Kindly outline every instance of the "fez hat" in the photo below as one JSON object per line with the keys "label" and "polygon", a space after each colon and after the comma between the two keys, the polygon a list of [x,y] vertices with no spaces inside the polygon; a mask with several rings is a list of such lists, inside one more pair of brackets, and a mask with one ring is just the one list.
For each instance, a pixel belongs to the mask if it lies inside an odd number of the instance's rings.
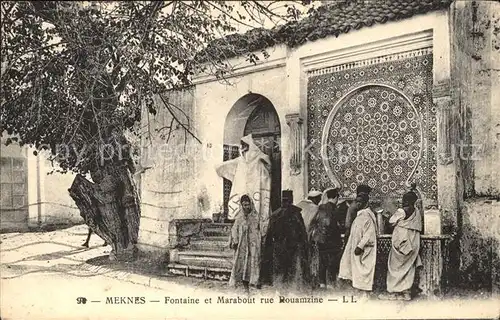
{"label": "fez hat", "polygon": [[360,193],[364,193],[369,194],[372,190],[372,188],[367,185],[361,184],[360,186],[359,184],[356,190],[356,192],[359,196]]}
{"label": "fez hat", "polygon": [[418,199],[418,197],[415,192],[411,191],[409,191],[403,195],[403,203],[408,202],[406,203],[414,204]]}
{"label": "fez hat", "polygon": [[325,189],[323,193],[326,194],[332,193],[336,195],[334,196],[338,196],[339,192],[342,189],[338,187],[332,187],[334,188],[329,188]]}
{"label": "fez hat", "polygon": [[356,198],[360,198],[363,202],[368,202],[369,200],[369,194],[365,192],[362,192],[358,193],[358,194]]}
{"label": "fez hat", "polygon": [[282,198],[285,199],[292,199],[293,197],[293,191],[291,190],[283,190],[282,193]]}

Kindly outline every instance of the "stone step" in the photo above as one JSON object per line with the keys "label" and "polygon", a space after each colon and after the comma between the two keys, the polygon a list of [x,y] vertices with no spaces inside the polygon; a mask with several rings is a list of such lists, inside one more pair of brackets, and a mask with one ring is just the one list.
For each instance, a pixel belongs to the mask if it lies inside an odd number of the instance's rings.
{"label": "stone step", "polygon": [[233,262],[234,251],[229,248],[229,241],[232,225],[231,223],[203,223],[201,232],[191,237],[188,245],[183,248],[175,249],[170,251],[170,262],[167,267],[170,274],[193,277],[226,281],[229,280]]}
{"label": "stone step", "polygon": [[179,251],[178,254],[181,258],[181,256],[200,257],[227,258],[232,259],[233,257],[233,252],[231,251],[226,251],[204,250],[186,250],[184,251]]}
{"label": "stone step", "polygon": [[233,224],[231,223],[219,223],[214,222],[207,224],[207,226],[215,228],[227,228],[227,227],[231,228]]}
{"label": "stone step", "polygon": [[175,275],[208,279],[224,281],[228,281],[232,270],[227,268],[207,267],[190,266],[176,263],[170,263],[167,267],[169,273]]}
{"label": "stone step", "polygon": [[198,240],[192,240],[189,245],[189,249],[199,251],[219,251],[230,250],[229,245],[227,239],[224,241],[204,239],[200,239]]}
{"label": "stone step", "polygon": [[178,264],[185,265],[191,267],[197,267],[214,268],[231,269],[232,267],[232,257],[220,257],[197,255],[187,255],[179,253],[178,260]]}
{"label": "stone step", "polygon": [[223,237],[227,239],[229,238],[229,233],[225,233],[221,231],[203,231],[203,233],[199,235],[201,236],[199,237],[203,237],[204,239],[212,237]]}
{"label": "stone step", "polygon": [[194,236],[191,238],[191,242],[194,241],[199,241],[206,240],[204,241],[222,242],[229,243],[229,235],[225,235],[209,236],[197,235],[199,236]]}
{"label": "stone step", "polygon": [[202,230],[202,232],[203,236],[207,237],[214,236],[229,236],[230,232],[231,232],[232,224],[222,223],[212,223],[205,225]]}
{"label": "stone step", "polygon": [[204,230],[203,228],[202,234],[205,236],[229,236],[231,232],[231,230],[228,230],[216,228],[205,228]]}

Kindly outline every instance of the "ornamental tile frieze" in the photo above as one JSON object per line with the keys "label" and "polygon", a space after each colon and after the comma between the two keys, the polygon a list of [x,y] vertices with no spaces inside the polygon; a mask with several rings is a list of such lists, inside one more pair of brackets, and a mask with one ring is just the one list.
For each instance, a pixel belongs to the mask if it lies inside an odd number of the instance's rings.
{"label": "ornamental tile frieze", "polygon": [[332,185],[341,185],[342,195],[346,197],[352,196],[358,184],[368,184],[374,189],[373,197],[401,196],[412,182],[416,182],[425,197],[429,199],[437,199],[437,164],[436,160],[437,138],[437,125],[436,108],[432,100],[432,53],[417,55],[408,54],[404,58],[362,66],[362,63],[351,64],[357,67],[336,67],[334,72],[329,73],[311,74],[308,79],[307,132],[308,150],[307,154],[309,187],[321,190]]}

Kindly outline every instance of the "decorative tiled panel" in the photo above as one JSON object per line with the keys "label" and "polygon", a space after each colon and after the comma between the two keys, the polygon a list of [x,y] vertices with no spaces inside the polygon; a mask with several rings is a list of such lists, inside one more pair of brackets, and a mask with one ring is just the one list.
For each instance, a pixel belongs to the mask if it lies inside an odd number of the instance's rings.
{"label": "decorative tiled panel", "polygon": [[[223,205],[224,215],[227,216],[228,212],[228,205],[230,193],[232,185],[232,181],[225,179],[223,179]],[[224,145],[223,148],[223,161],[225,161],[237,158],[239,155],[239,146],[231,145]]]}
{"label": "decorative tiled panel", "polygon": [[341,185],[343,197],[351,197],[358,184],[369,184],[373,189],[372,197],[381,199],[387,196],[400,196],[407,190],[408,184],[415,181],[425,197],[429,199],[437,199],[437,170],[436,166],[437,132],[436,109],[432,102],[432,56],[431,49],[411,53],[403,54],[394,59],[379,58],[375,61],[354,63],[329,69],[330,73],[314,71],[308,78],[308,119],[307,138],[309,146],[308,153],[308,187],[322,190],[333,185]]}

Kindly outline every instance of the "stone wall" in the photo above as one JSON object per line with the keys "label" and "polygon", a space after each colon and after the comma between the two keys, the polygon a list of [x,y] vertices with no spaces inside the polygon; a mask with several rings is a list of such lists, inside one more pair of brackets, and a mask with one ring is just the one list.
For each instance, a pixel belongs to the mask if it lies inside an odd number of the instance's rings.
{"label": "stone wall", "polygon": [[176,218],[194,218],[199,217],[198,204],[203,201],[197,198],[194,191],[195,167],[195,157],[199,144],[183,127],[193,131],[193,90],[187,90],[182,92],[173,92],[163,96],[163,100],[159,97],[154,98],[157,111],[156,115],[144,113],[144,119],[141,131],[142,140],[141,161],[140,167],[145,170],[140,179],[141,217],[138,244],[139,250],[156,255],[163,255],[168,251],[168,222]]}
{"label": "stone wall", "polygon": [[460,283],[468,287],[498,290],[498,263],[500,236],[498,231],[500,227],[500,207],[498,201],[500,193],[500,53],[498,34],[500,30],[500,4],[495,2],[479,1],[462,1],[453,3],[451,10],[452,54],[452,74],[454,93],[454,102],[458,110],[457,119],[458,147],[457,154],[461,162],[457,174],[463,184],[463,197],[459,193],[461,205],[458,214],[460,229]]}
{"label": "stone wall", "polygon": [[492,290],[497,292],[500,284],[499,270],[500,262],[500,202],[496,200],[492,200],[481,198],[466,200],[463,209],[463,227],[461,243],[461,251],[462,251],[460,268],[461,274],[461,282],[466,288]]}
{"label": "stone wall", "polygon": [[40,158],[40,177],[41,199],[42,212],[40,224],[41,227],[53,225],[70,225],[84,223],[83,219],[80,215],[80,211],[76,206],[73,199],[70,196],[67,190],[69,189],[76,175],[69,173],[64,174],[56,173],[48,174],[54,169],[49,161],[44,159],[44,155],[38,155]]}

